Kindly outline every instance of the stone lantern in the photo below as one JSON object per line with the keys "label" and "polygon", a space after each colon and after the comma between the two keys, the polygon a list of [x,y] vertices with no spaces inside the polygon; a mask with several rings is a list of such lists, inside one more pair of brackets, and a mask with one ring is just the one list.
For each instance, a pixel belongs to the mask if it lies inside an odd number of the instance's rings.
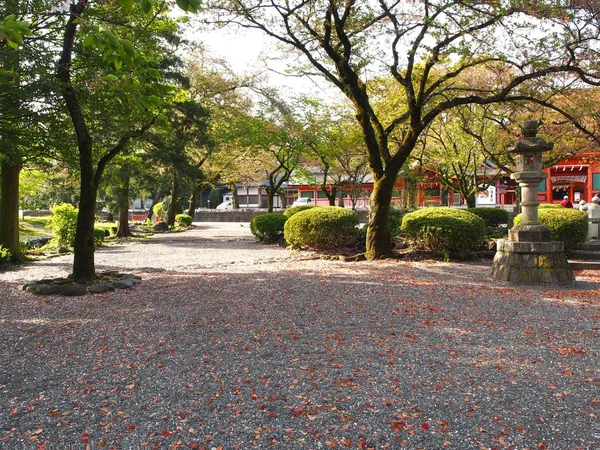
{"label": "stone lantern", "polygon": [[537,136],[537,131],[540,125],[538,121],[528,120],[521,127],[523,136],[508,150],[516,156],[516,170],[511,176],[521,187],[521,222],[510,230],[508,239],[497,241],[497,250],[490,273],[492,279],[523,284],[571,284],[575,279],[566,257],[563,242],[551,241],[550,231],[538,222],[538,210],[539,202],[537,197],[539,184],[548,176],[542,170],[542,153],[553,148],[553,144]]}
{"label": "stone lantern", "polygon": [[542,170],[542,153],[553,148],[553,143],[549,143],[536,135],[539,127],[539,122],[534,120],[527,120],[521,127],[523,136],[508,150],[516,156],[516,170],[511,176],[519,185],[521,189],[521,199],[522,219],[519,225],[509,231],[509,240],[519,242],[545,242],[551,240],[549,231],[538,222],[538,210],[539,202],[537,197],[539,184],[548,176]]}

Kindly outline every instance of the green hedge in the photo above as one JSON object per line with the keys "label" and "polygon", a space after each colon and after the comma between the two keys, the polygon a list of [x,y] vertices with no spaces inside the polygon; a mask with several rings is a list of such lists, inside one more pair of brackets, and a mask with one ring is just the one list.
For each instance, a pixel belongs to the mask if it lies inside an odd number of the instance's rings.
{"label": "green hedge", "polygon": [[425,208],[406,214],[403,219],[401,229],[403,237],[411,247],[421,249],[429,250],[445,256],[459,256],[472,251],[480,249],[485,240],[486,234],[486,228],[485,221],[476,215],[465,210],[454,209],[446,207],[437,207],[435,208]]}
{"label": "green hedge", "polygon": [[315,205],[299,205],[301,206],[297,206],[286,209],[283,214],[288,218],[299,212],[317,207],[319,206]]}
{"label": "green hedge", "polygon": [[[579,248],[588,238],[588,221],[587,214],[583,211],[559,206],[558,208],[549,207],[539,209],[538,214],[539,222],[549,230],[553,241],[560,241],[564,242],[565,249],[570,250]],[[515,226],[520,224],[523,215],[519,214],[514,219]]]}
{"label": "green hedge", "polygon": [[93,232],[94,234],[94,242],[97,246],[103,242],[106,235],[106,230],[102,228],[94,228]]}
{"label": "green hedge", "polygon": [[293,248],[312,248],[320,250],[326,250],[338,247],[349,242],[353,242],[358,233],[359,215],[354,211],[339,207],[317,207],[305,210],[295,214],[286,221],[284,228],[284,236],[287,243]]}
{"label": "green hedge", "polygon": [[470,208],[466,211],[473,213],[485,221],[487,227],[497,227],[503,224],[508,224],[509,218],[509,212],[501,208],[481,207],[476,207],[474,208]]}
{"label": "green hedge", "polygon": [[77,223],[78,209],[71,204],[64,203],[52,206],[52,217],[48,225],[54,234],[55,239],[59,246],[67,247],[71,247],[74,245]]}
{"label": "green hedge", "polygon": [[269,242],[276,240],[282,235],[284,229],[284,225],[288,219],[285,215],[277,213],[266,213],[254,217],[250,223],[250,229],[254,236],[260,241]]}
{"label": "green hedge", "polygon": [[191,226],[193,219],[192,217],[186,214],[177,214],[175,218],[175,221],[182,226]]}

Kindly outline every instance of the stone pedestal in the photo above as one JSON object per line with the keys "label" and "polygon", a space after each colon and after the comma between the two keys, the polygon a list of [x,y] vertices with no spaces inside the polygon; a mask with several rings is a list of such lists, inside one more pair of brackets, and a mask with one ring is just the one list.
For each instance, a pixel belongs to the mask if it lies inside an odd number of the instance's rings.
{"label": "stone pedestal", "polygon": [[559,284],[564,285],[572,284],[575,279],[566,257],[563,242],[517,242],[510,240],[499,240],[497,244],[497,251],[490,272],[491,278],[498,281],[506,281],[520,284],[551,285]]}
{"label": "stone pedestal", "polygon": [[509,240],[516,242],[551,242],[551,235],[548,229],[540,224],[532,225],[527,225],[522,222],[520,224],[515,226],[509,230]]}

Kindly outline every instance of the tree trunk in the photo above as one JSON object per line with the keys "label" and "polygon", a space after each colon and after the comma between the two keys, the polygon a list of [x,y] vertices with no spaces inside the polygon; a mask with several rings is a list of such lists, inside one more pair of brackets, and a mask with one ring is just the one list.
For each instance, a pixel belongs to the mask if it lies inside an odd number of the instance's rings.
{"label": "tree trunk", "polygon": [[328,189],[327,182],[330,165],[322,156],[321,160],[324,165],[324,169],[323,180],[321,184],[321,190],[325,195],[328,200],[329,206],[335,206],[336,190],[336,186],[331,186],[331,189]]}
{"label": "tree trunk", "polygon": [[418,189],[416,180],[409,177],[405,179],[405,188],[404,203],[406,208],[412,209],[416,208]]}
{"label": "tree trunk", "polygon": [[120,183],[119,196],[118,200],[119,204],[119,220],[116,235],[118,237],[126,238],[132,236],[129,225],[129,197],[130,177],[128,173],[120,173]]}
{"label": "tree trunk", "polygon": [[475,194],[469,194],[466,198],[467,206],[468,208],[472,208],[476,206],[475,198]]}
{"label": "tree trunk", "polygon": [[133,134],[128,133],[120,139],[116,145],[100,158],[94,171],[93,141],[84,117],[77,93],[71,82],[72,55],[79,22],[87,3],[82,1],[71,4],[69,8],[70,14],[65,29],[62,50],[57,66],[57,75],[61,85],[63,98],[71,118],[76,136],[79,155],[81,185],[80,186],[80,198],[74,249],[74,257],[72,278],[76,281],[81,280],[90,280],[95,278],[94,253],[94,235],[95,211],[98,187],[107,164],[124,149],[132,137],[143,135],[154,123],[155,118]]}
{"label": "tree trunk", "polygon": [[74,280],[90,280],[95,278],[94,243],[94,237],[93,232],[95,220],[95,212],[97,193],[98,188],[94,180],[94,173],[93,168],[91,139],[88,147],[80,146],[80,159],[81,179],[79,209],[77,220],[77,224],[74,247],[73,275]]}
{"label": "tree trunk", "polygon": [[336,186],[332,186],[330,191],[326,192],[326,195],[328,199],[329,205],[330,206],[335,206],[335,201],[337,192],[337,188]]}
{"label": "tree trunk", "polygon": [[449,203],[449,192],[448,188],[442,188],[440,196],[440,202],[441,206],[451,206]]}
{"label": "tree trunk", "polygon": [[270,187],[266,187],[267,199],[267,210],[268,214],[273,212],[274,198],[275,194],[275,190]]}
{"label": "tree trunk", "polygon": [[231,182],[230,185],[232,192],[232,209],[239,209],[239,195],[236,182]]}
{"label": "tree trunk", "polygon": [[193,189],[188,202],[188,208],[187,213],[190,217],[194,218],[196,208],[198,192],[200,188],[198,187],[200,186],[195,186]]}
{"label": "tree trunk", "polygon": [[152,203],[149,208],[146,216],[147,220],[149,220],[151,221],[154,214],[153,209],[154,206],[157,202],[157,195],[155,194],[151,194]]}
{"label": "tree trunk", "polygon": [[[1,184],[0,191],[0,245],[11,252],[11,262],[20,263],[26,260],[20,248],[19,235],[19,177],[22,166],[22,159],[17,143],[19,138],[13,135],[13,131],[9,124],[9,130],[3,130],[2,153],[8,158],[3,160],[0,169]],[[20,56],[24,52],[10,51],[2,55],[3,80],[7,82],[2,98],[0,114],[6,120],[20,121],[12,117],[22,114],[20,110],[21,103],[17,89],[21,81],[21,63]],[[18,14],[18,5],[17,0],[8,0],[5,4],[5,15]],[[18,124],[14,123],[14,128],[19,128]]]}
{"label": "tree trunk", "polygon": [[167,224],[169,227],[173,227],[175,223],[175,218],[179,210],[179,198],[180,190],[179,179],[178,174],[176,169],[172,170],[174,174],[171,195],[171,199],[168,210],[167,217]]}
{"label": "tree trunk", "polygon": [[341,207],[345,207],[344,200],[344,191],[343,187],[341,187],[339,193],[339,197],[338,206]]}
{"label": "tree trunk", "polygon": [[287,189],[287,187],[285,191],[282,195],[281,198],[281,205],[282,209],[287,209],[288,207],[288,197],[289,193]]}
{"label": "tree trunk", "polygon": [[368,260],[372,260],[382,258],[387,256],[392,252],[391,239],[389,227],[389,213],[394,185],[395,177],[385,174],[382,178],[375,180],[374,187],[371,197],[369,219],[366,241],[366,256]]}
{"label": "tree trunk", "polygon": [[70,115],[77,139],[81,177],[79,209],[74,247],[74,257],[72,277],[76,280],[95,278],[94,257],[94,241],[93,230],[95,219],[95,208],[97,193],[97,185],[94,175],[92,153],[93,149],[92,142],[75,89],[71,83],[71,74],[72,56],[79,18],[85,8],[85,2],[70,5],[70,15],[66,25],[62,50],[58,66],[57,74],[62,86],[62,95]]}
{"label": "tree trunk", "polygon": [[0,215],[0,245],[10,251],[11,255],[11,262],[20,263],[26,259],[21,250],[19,239],[19,176],[21,168],[21,164],[12,164],[3,160],[1,167]]}

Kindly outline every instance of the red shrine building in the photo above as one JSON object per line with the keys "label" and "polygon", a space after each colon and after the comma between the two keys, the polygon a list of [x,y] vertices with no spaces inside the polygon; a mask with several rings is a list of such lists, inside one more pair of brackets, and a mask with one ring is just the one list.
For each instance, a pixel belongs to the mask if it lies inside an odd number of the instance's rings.
{"label": "red shrine building", "polygon": [[540,184],[538,195],[538,200],[542,203],[560,203],[566,195],[573,203],[577,203],[581,200],[589,202],[594,195],[600,192],[600,150],[583,152],[575,156],[565,159],[550,167],[544,169],[548,176],[546,180]]}

